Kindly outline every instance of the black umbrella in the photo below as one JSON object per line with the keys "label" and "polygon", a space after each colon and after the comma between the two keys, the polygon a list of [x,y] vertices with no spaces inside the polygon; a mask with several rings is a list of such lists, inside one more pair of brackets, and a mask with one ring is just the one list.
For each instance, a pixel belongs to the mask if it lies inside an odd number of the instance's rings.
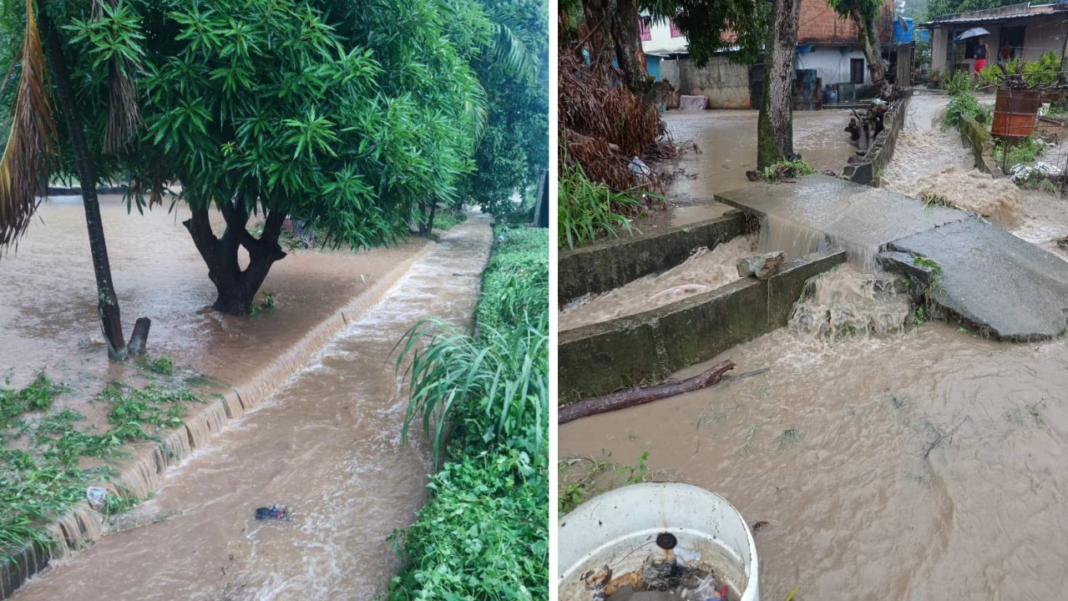
{"label": "black umbrella", "polygon": [[970,38],[982,36],[991,34],[987,29],[981,28],[975,28],[969,29],[964,32],[955,38],[954,37],[954,42],[960,42]]}

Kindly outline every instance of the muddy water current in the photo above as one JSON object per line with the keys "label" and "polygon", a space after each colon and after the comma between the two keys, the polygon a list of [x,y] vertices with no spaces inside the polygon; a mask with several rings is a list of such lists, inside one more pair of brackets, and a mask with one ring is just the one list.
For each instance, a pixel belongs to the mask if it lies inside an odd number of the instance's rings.
{"label": "muddy water current", "polygon": [[601,295],[584,297],[572,302],[560,312],[558,326],[561,331],[635,314],[669,304],[690,296],[711,291],[739,279],[736,265],[739,260],[753,254],[756,244],[756,237],[751,235],[737,237],[710,250],[703,247],[698,249],[682,264],[657,275],[646,276]]}
{"label": "muddy water current", "polygon": [[[492,236],[486,216],[477,215],[448,232],[377,304],[333,338],[322,353],[254,411],[231,423],[212,441],[167,475],[158,494],[125,516],[91,548],[53,566],[32,580],[15,598],[19,601],[104,599],[117,600],[299,600],[371,599],[385,590],[399,563],[387,539],[392,530],[409,525],[425,499],[426,475],[431,467],[427,446],[417,434],[405,445],[399,437],[407,397],[395,378],[390,351],[406,330],[424,317],[439,316],[458,325],[468,327],[479,292],[479,275],[487,258]],[[290,521],[255,521],[256,508],[285,503],[293,513]]]}
{"label": "muddy water current", "polygon": [[560,458],[582,456],[634,466],[646,450],[651,480],[694,483],[724,495],[751,522],[768,521],[755,537],[761,561],[761,598],[782,599],[796,586],[801,599],[886,600],[1005,599],[1042,601],[1063,598],[1068,581],[1068,522],[1064,510],[1068,492],[1068,339],[1022,346],[989,342],[945,325],[929,323],[903,334],[829,343],[805,339],[786,327],[676,375],[686,377],[728,357],[738,363],[738,373],[769,366],[767,373],[639,407],[575,421],[560,427]]}
{"label": "muddy water current", "polygon": [[[647,452],[648,480],[688,482],[723,494],[751,523],[766,522],[755,535],[761,562],[761,598],[784,599],[796,587],[795,599],[906,600],[1044,600],[1065,598],[1068,557],[1068,392],[1068,338],[1029,344],[997,343],[941,322],[916,323],[914,313],[893,278],[847,266],[821,277],[796,305],[789,325],[674,375],[685,379],[729,357],[741,373],[768,367],[767,372],[665,400],[571,422],[560,427],[561,483],[593,482],[594,489],[623,484],[615,466],[635,466]],[[971,170],[972,155],[960,148],[959,134],[931,128],[945,104],[944,98],[917,96],[912,99],[906,127],[883,185],[910,185],[952,169]],[[1022,194],[1014,233],[1048,249],[1053,233],[1065,231],[1064,201],[1030,192]]]}

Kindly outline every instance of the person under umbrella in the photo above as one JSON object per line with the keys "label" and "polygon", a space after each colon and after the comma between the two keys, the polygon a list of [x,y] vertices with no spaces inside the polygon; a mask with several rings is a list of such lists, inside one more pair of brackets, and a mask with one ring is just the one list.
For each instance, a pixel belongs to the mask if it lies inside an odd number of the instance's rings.
{"label": "person under umbrella", "polygon": [[988,48],[983,37],[979,37],[976,42],[974,57],[974,72],[977,79],[978,79],[981,71],[986,65],[988,53]]}

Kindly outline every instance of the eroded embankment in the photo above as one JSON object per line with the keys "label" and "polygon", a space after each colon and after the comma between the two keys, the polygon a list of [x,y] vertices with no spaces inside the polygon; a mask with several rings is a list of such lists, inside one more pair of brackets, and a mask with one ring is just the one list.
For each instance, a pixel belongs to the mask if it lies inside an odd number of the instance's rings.
{"label": "eroded embankment", "polygon": [[[129,216],[117,197],[103,198],[102,207],[118,294],[128,320],[145,314],[154,320],[148,348],[153,356],[164,355],[207,376],[206,380],[230,384],[208,404],[191,404],[183,427],[162,436],[160,442],[135,445],[130,459],[118,465],[120,476],[107,484],[124,497],[145,498],[160,486],[163,473],[209,442],[226,424],[256,406],[309,360],[337,331],[369,310],[429,247],[421,239],[395,248],[350,254],[297,251],[276,265],[262,290],[276,292],[278,307],[253,318],[223,316],[201,309],[215,298],[204,267],[180,222],[186,209],[180,204],[172,216],[161,212]],[[70,385],[71,390],[56,399],[55,411],[69,409],[85,416],[84,429],[107,425],[105,404],[91,402],[107,381],[143,382],[146,376],[136,364],[110,365],[102,348],[87,341],[98,334],[93,281],[80,199],[53,199],[40,210],[42,221],[34,224],[14,255],[6,256],[0,265],[5,281],[0,300],[4,355],[2,365],[16,385],[29,381],[39,369]],[[97,538],[103,529],[102,516],[82,502],[61,518],[53,531],[65,542],[54,551],[59,558]],[[2,569],[0,597],[7,594],[43,564],[43,559],[32,553]]]}

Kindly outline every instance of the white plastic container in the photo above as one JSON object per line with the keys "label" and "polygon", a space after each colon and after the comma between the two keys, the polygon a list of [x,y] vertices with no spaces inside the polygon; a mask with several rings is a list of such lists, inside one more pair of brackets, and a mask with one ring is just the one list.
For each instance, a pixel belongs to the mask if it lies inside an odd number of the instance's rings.
{"label": "white plastic container", "polygon": [[694,562],[699,566],[713,571],[720,582],[729,586],[732,591],[730,598],[745,601],[759,601],[759,569],[756,547],[750,530],[742,515],[721,496],[696,486],[674,483],[647,483],[627,486],[595,497],[560,519],[558,565],[560,578],[558,589],[560,601],[590,601],[597,596],[582,579],[585,574],[601,572],[608,565],[614,577],[640,571],[647,558],[662,559],[673,553],[681,561]]}

